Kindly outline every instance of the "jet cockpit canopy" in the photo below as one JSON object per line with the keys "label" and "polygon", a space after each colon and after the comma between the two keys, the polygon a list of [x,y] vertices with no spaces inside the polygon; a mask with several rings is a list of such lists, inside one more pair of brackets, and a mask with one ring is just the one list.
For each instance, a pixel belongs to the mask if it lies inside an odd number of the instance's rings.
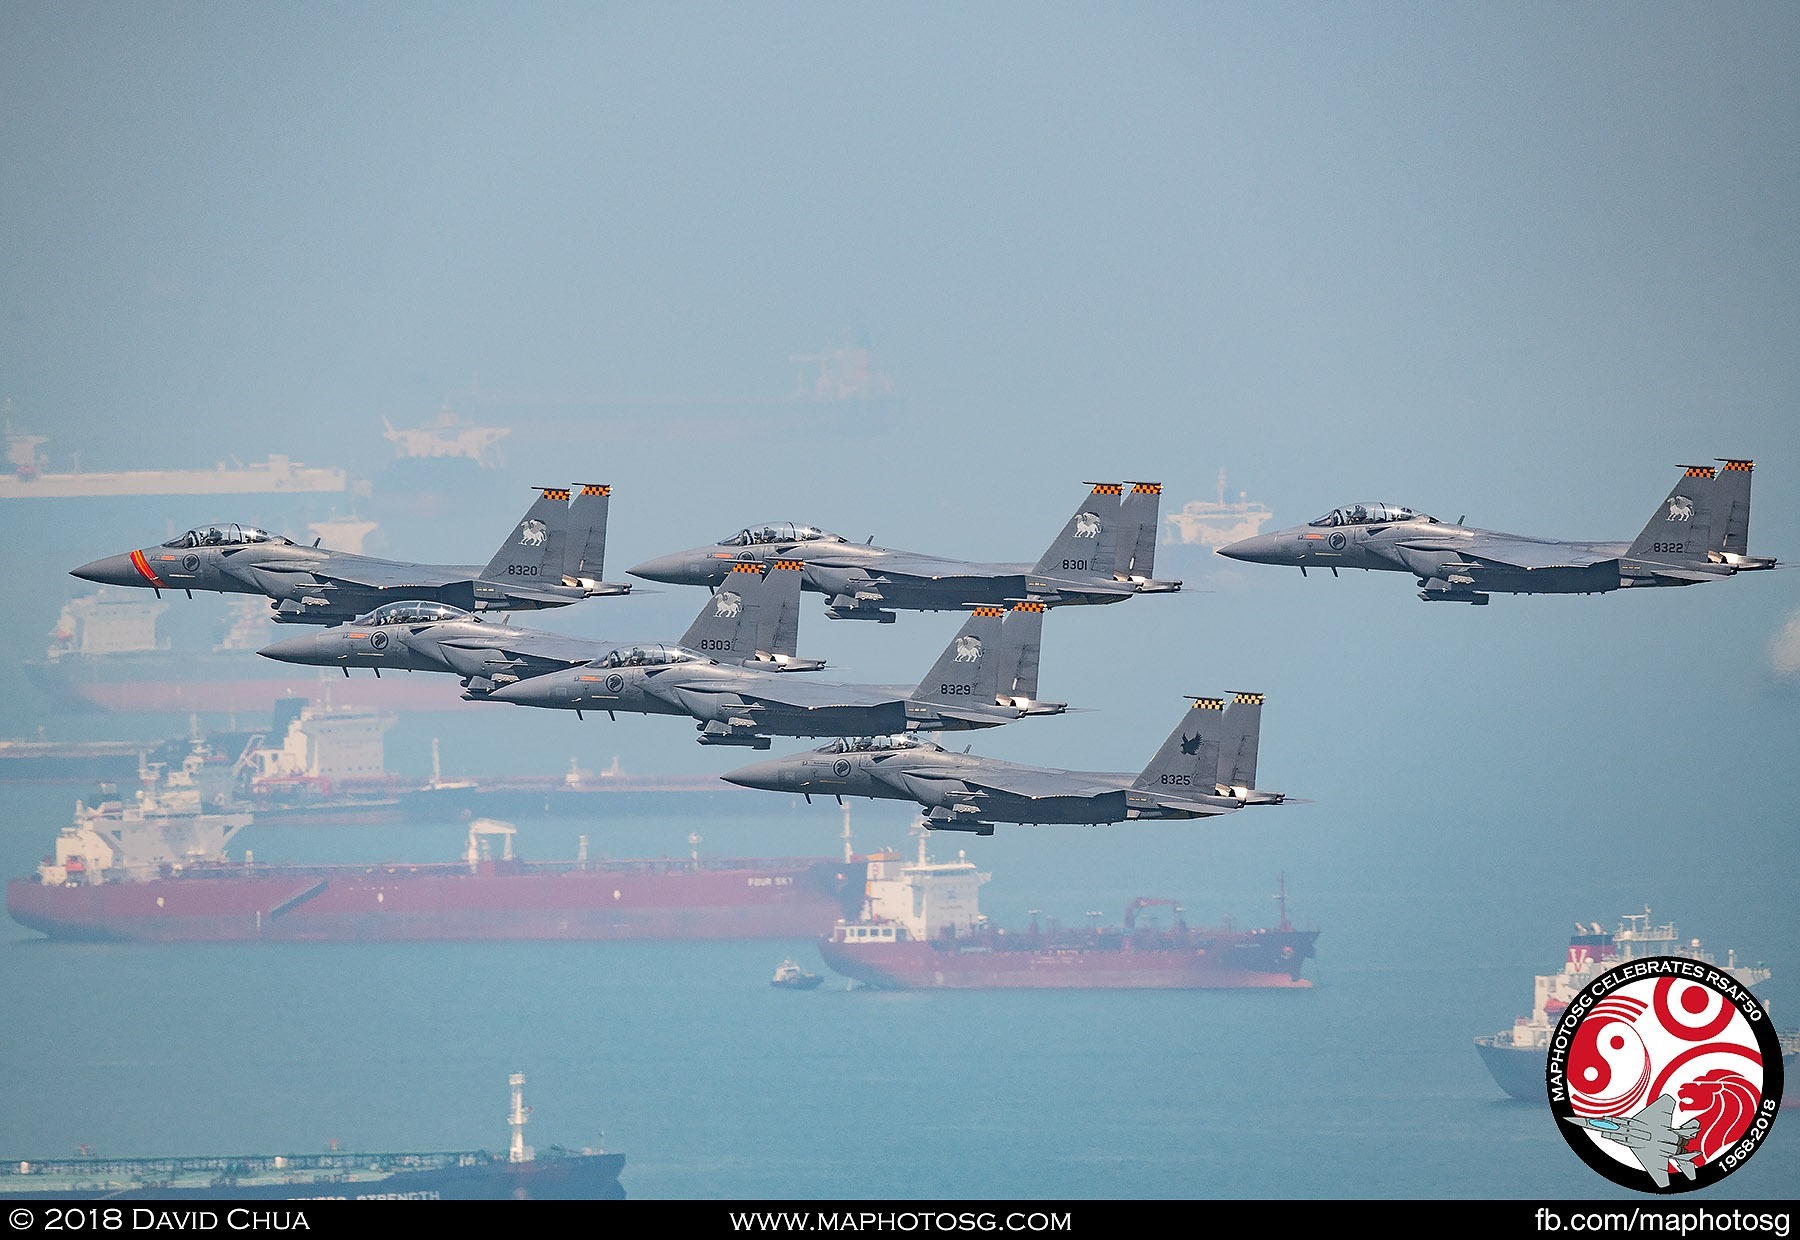
{"label": "jet cockpit canopy", "polygon": [[681,663],[710,661],[703,655],[679,646],[650,643],[615,648],[600,658],[592,661],[591,666],[607,668],[664,666]]}
{"label": "jet cockpit canopy", "polygon": [[844,542],[842,537],[811,526],[791,523],[763,523],[750,526],[719,542],[720,546],[750,546],[817,541]]}
{"label": "jet cockpit canopy", "polygon": [[185,533],[167,541],[161,545],[171,548],[186,548],[224,546],[237,546],[262,543],[291,544],[291,540],[254,527],[232,523],[214,523],[193,528]]}
{"label": "jet cockpit canopy", "polygon": [[1438,523],[1436,518],[1402,506],[1382,503],[1363,503],[1337,508],[1308,524],[1314,527],[1328,527],[1385,523],[1404,521],[1422,521],[1430,523]]}
{"label": "jet cockpit canopy", "polygon": [[354,624],[374,626],[436,622],[444,620],[479,619],[470,612],[447,604],[429,601],[411,600],[385,604],[357,618]]}
{"label": "jet cockpit canopy", "polygon": [[816,752],[831,754],[840,754],[870,752],[890,752],[917,749],[935,749],[940,747],[914,733],[903,733],[890,735],[835,738],[829,743],[818,748]]}

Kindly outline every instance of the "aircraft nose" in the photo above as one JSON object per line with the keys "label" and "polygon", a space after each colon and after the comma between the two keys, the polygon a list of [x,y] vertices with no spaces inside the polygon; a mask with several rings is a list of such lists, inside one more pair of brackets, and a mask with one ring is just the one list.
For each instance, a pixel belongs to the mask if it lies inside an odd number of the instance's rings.
{"label": "aircraft nose", "polygon": [[82,579],[107,585],[163,588],[166,584],[158,578],[139,552],[102,557],[72,570],[70,574]]}
{"label": "aircraft nose", "polygon": [[523,679],[495,687],[487,696],[487,700],[498,701],[527,706],[544,707],[574,707],[579,696],[580,684],[573,676],[553,674]]}
{"label": "aircraft nose", "polygon": [[1285,558],[1279,550],[1280,541],[1276,535],[1257,535],[1217,549],[1216,554],[1236,560],[1263,563],[1281,563]]}
{"label": "aircraft nose", "polygon": [[336,661],[334,656],[337,643],[322,633],[306,633],[274,642],[257,650],[260,655],[274,660],[298,664],[313,665],[330,664]]}
{"label": "aircraft nose", "polygon": [[[783,790],[782,774],[789,764],[786,758],[772,758],[744,766],[722,774],[720,778],[730,783],[749,788],[773,791]],[[791,790],[796,786],[788,783],[787,790]]]}
{"label": "aircraft nose", "polygon": [[668,584],[709,584],[702,573],[696,570],[695,557],[692,553],[682,552],[653,558],[627,570],[628,574],[636,577]]}

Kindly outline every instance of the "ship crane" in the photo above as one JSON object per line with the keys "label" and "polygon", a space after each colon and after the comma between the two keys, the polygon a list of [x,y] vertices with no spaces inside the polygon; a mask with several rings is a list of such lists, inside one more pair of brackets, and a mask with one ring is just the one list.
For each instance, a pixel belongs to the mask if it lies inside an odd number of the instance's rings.
{"label": "ship crane", "polygon": [[1124,918],[1124,929],[1128,934],[1134,931],[1138,912],[1147,907],[1158,906],[1172,906],[1175,910],[1175,929],[1179,932],[1187,929],[1181,915],[1184,910],[1177,900],[1164,898],[1138,897],[1128,905]]}

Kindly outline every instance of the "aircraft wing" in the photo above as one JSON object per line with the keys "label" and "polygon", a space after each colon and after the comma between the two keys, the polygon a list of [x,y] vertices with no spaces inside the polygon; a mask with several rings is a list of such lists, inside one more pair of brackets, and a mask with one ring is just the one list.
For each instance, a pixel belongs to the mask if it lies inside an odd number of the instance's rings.
{"label": "aircraft wing", "polygon": [[967,579],[982,580],[1005,574],[1009,566],[985,565],[895,550],[866,565],[865,570],[873,581],[880,583],[884,578],[938,581]]}
{"label": "aircraft wing", "polygon": [[815,710],[850,707],[873,707],[903,701],[904,694],[897,695],[867,686],[835,684],[771,676],[767,682],[761,677],[738,684],[720,686],[742,698],[745,702],[793,711]]}
{"label": "aircraft wing", "polygon": [[696,716],[706,715],[725,703],[755,714],[758,710],[788,714],[852,709],[871,710],[886,706],[894,707],[894,727],[904,725],[903,699],[865,687],[821,684],[772,672],[734,676],[714,674],[718,669],[695,676],[652,675],[644,681],[644,691]]}
{"label": "aircraft wing", "polygon": [[534,675],[586,664],[603,652],[610,644],[590,640],[553,634],[519,635],[516,641],[503,640],[496,644],[488,642],[469,643],[477,648],[490,650],[504,658],[512,665]]}
{"label": "aircraft wing", "polygon": [[[453,568],[416,564],[339,558],[308,568],[312,575],[324,582],[387,591],[415,588],[436,588],[450,581],[466,579],[463,572]],[[465,576],[470,580],[478,575],[478,570],[470,569]]]}
{"label": "aircraft wing", "polygon": [[1409,539],[1404,545],[1418,549],[1434,549],[1453,550],[1478,567],[1497,567],[1528,570],[1559,568],[1583,568],[1618,558],[1618,549],[1597,548],[1577,543],[1560,543],[1501,536],[1483,536],[1470,541],[1443,546],[1419,548]]}
{"label": "aircraft wing", "polygon": [[1052,771],[1010,770],[987,772],[977,770],[959,772],[958,777],[973,788],[1027,800],[1064,799],[1092,799],[1111,794],[1122,794],[1123,790],[1116,784],[1095,782],[1082,775]]}

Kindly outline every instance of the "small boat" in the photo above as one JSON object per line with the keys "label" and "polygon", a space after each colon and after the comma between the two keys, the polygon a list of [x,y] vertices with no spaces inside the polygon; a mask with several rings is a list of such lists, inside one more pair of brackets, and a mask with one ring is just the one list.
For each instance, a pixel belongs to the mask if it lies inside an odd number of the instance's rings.
{"label": "small boat", "polygon": [[791,959],[784,959],[775,970],[770,983],[772,987],[792,989],[811,989],[821,985],[822,976],[804,969]]}

